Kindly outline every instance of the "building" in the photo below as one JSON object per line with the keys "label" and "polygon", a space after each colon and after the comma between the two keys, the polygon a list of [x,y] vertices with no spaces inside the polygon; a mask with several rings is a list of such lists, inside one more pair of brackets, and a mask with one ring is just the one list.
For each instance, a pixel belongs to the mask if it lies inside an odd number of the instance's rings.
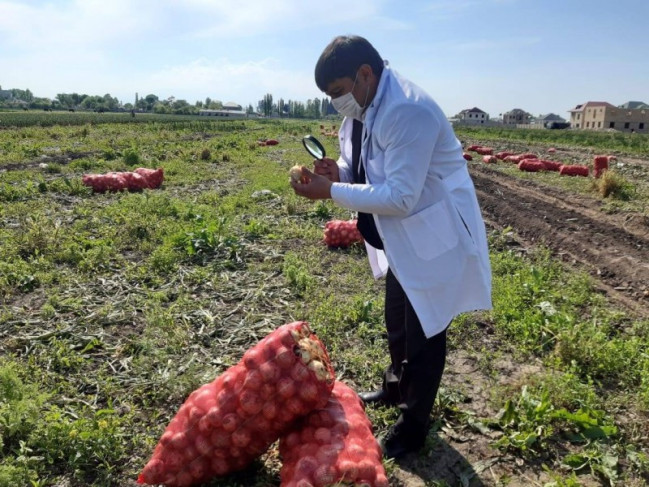
{"label": "building", "polygon": [[548,113],[550,114],[541,115],[532,122],[538,124],[545,126],[546,128],[549,123],[556,122],[560,123],[564,123],[567,121],[562,117],[553,113]]}
{"label": "building", "polygon": [[[596,102],[590,101],[584,104],[578,105],[573,109],[569,111],[571,115],[570,122],[572,127],[576,129],[597,130],[604,130],[609,129],[626,132],[649,133],[649,108],[641,108],[647,104],[640,102],[628,102],[625,104],[617,107],[607,102]],[[637,106],[640,108],[627,108],[631,106]]]}
{"label": "building", "polygon": [[224,104],[223,105],[223,110],[232,111],[243,111],[242,106],[234,102],[228,102]]}
{"label": "building", "polygon": [[475,125],[484,124],[489,121],[489,116],[486,112],[476,107],[471,108],[463,110],[458,114],[454,118],[454,122],[459,124],[470,125]]}
{"label": "building", "polygon": [[513,126],[521,124],[529,124],[532,118],[531,114],[519,108],[516,108],[512,110],[503,114],[503,124]]}
{"label": "building", "polygon": [[198,114],[201,116],[205,116],[216,117],[224,119],[236,119],[247,118],[247,113],[241,110],[223,109],[218,110],[214,109],[201,109]]}
{"label": "building", "polygon": [[649,109],[649,104],[643,102],[637,101],[630,101],[623,104],[621,105],[617,108],[630,109]]}

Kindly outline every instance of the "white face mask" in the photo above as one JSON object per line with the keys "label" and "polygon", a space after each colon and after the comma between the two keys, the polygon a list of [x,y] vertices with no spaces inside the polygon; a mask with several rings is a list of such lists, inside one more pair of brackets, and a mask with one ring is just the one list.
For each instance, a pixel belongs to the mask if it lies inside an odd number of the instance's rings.
{"label": "white face mask", "polygon": [[[357,72],[352,89],[347,93],[331,100],[332,105],[337,112],[344,116],[356,119],[361,121],[365,107],[358,104],[352,93],[356,83],[358,74]],[[366,94],[364,105],[367,103],[367,98],[369,94],[369,85]]]}

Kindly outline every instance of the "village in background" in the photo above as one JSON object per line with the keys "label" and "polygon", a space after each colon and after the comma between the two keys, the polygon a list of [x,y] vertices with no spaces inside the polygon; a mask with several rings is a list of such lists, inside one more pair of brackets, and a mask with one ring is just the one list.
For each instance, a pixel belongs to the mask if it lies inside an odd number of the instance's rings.
{"label": "village in background", "polygon": [[[123,103],[111,95],[95,96],[73,94],[59,94],[53,99],[35,97],[30,90],[15,89],[3,90],[0,86],[0,109],[19,110],[116,112],[170,114],[207,116],[225,120],[249,118],[295,118],[318,119],[330,117],[339,117],[328,98],[308,100],[304,102],[280,99],[274,101],[272,94],[266,94],[254,107],[250,103],[246,108],[235,102],[222,102],[208,97],[203,101],[196,101],[193,105],[184,100],[173,97],[162,99],[152,94],[141,97],[136,92],[134,103]],[[535,116],[520,108],[516,108],[494,117],[478,107],[464,109],[448,120],[454,125],[470,125],[541,129],[575,129],[649,134],[649,104],[639,101],[629,101],[618,106],[602,101],[588,101],[568,110],[569,120],[554,113],[541,114]]]}

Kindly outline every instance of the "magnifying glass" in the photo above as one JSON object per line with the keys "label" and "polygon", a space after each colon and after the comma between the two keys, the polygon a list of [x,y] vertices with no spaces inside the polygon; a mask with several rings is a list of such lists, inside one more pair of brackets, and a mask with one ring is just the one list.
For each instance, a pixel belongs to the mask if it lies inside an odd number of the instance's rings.
{"label": "magnifying glass", "polygon": [[311,135],[306,135],[302,141],[305,148],[313,157],[320,160],[324,158],[326,154],[325,148],[318,139]]}

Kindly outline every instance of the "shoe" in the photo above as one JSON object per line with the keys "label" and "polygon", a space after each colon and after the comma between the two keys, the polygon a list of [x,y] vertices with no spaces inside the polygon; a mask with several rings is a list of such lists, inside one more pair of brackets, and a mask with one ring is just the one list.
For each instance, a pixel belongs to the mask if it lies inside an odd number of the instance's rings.
{"label": "shoe", "polygon": [[376,390],[378,391],[367,392],[363,392],[359,394],[360,399],[366,404],[375,403],[389,405],[387,404],[391,404],[388,394],[385,390]]}
{"label": "shoe", "polygon": [[424,447],[427,432],[427,428],[413,423],[404,423],[401,418],[390,429],[386,435],[379,439],[379,444],[383,452],[383,457],[397,459],[405,456],[411,453],[416,453]]}

